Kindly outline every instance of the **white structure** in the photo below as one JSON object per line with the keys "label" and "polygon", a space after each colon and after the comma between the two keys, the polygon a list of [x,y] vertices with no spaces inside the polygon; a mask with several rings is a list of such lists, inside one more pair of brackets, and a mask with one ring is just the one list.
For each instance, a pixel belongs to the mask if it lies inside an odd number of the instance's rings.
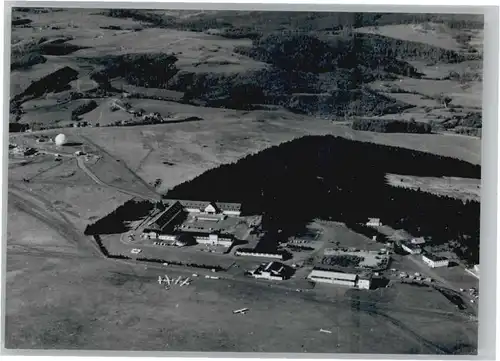
{"label": "white structure", "polygon": [[323,283],[327,283],[345,286],[362,289],[370,289],[371,285],[371,273],[367,272],[360,273],[354,272],[342,272],[331,270],[323,270],[314,268],[311,272],[307,277],[311,281]]}
{"label": "white structure", "polygon": [[55,138],[54,141],[57,146],[61,146],[67,143],[67,139],[65,135],[61,133],[62,134],[58,134]]}
{"label": "white structure", "polygon": [[165,234],[160,234],[159,236],[158,234],[158,239],[165,241],[175,241],[177,239],[175,235]]}
{"label": "white structure", "polygon": [[341,285],[351,287],[356,287],[357,275],[352,273],[345,273],[333,271],[329,271],[316,269],[313,269],[307,278],[315,282],[327,283]]}
{"label": "white structure", "polygon": [[282,280],[286,279],[286,268],[282,263],[273,261],[266,264],[268,265],[263,265],[259,267],[255,270],[251,272],[251,273],[254,278],[272,280]]}
{"label": "white structure", "polygon": [[430,254],[424,254],[423,256],[422,254],[422,259],[428,266],[432,268],[443,267],[448,267],[449,263],[449,261],[447,258],[434,255]]}
{"label": "white structure", "polygon": [[241,212],[241,204],[237,203],[229,203],[217,202],[201,201],[179,200],[167,200],[173,203],[177,201],[182,204],[186,211],[190,213],[200,213],[210,215],[221,215],[240,216]]}
{"label": "white structure", "polygon": [[401,245],[402,249],[409,253],[413,255],[417,254],[421,254],[422,252],[421,248],[419,246],[409,243],[404,243],[404,241]]}
{"label": "white structure", "polygon": [[375,227],[383,226],[379,218],[369,218],[368,223],[367,221],[366,226]]}
{"label": "white structure", "polygon": [[282,254],[268,253],[262,253],[250,251],[243,251],[237,250],[235,253],[236,256],[250,256],[257,257],[272,258],[281,260],[283,259],[283,255]]}
{"label": "white structure", "polygon": [[371,285],[371,281],[370,277],[361,277],[358,279],[357,286],[360,289],[370,289]]}
{"label": "white structure", "polygon": [[414,238],[411,240],[411,244],[417,245],[421,245],[426,243],[425,239],[423,238],[425,237],[417,237],[419,238]]}
{"label": "white structure", "polygon": [[220,236],[216,234],[211,234],[207,235],[203,234],[204,235],[196,236],[194,237],[197,243],[202,244],[211,245],[215,245],[213,246],[219,245],[225,247],[230,247],[233,242],[233,238],[229,237]]}

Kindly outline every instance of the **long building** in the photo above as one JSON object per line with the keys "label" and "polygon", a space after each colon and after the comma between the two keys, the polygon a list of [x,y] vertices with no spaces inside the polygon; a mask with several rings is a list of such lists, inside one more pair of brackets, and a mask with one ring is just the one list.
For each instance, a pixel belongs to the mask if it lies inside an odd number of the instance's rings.
{"label": "long building", "polygon": [[311,272],[306,278],[314,282],[326,283],[350,287],[354,288],[367,289],[371,288],[371,277],[372,277],[370,272],[345,272],[337,270],[331,270],[318,268],[314,268]]}

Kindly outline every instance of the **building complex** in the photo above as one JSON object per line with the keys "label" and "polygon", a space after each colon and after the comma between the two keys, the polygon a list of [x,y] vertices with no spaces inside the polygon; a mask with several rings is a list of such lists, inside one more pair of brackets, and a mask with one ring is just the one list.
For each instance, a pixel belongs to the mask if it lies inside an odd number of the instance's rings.
{"label": "building complex", "polygon": [[426,263],[429,267],[433,268],[442,267],[448,267],[449,265],[449,261],[448,259],[444,257],[438,256],[428,253],[422,255],[422,259],[424,263]]}

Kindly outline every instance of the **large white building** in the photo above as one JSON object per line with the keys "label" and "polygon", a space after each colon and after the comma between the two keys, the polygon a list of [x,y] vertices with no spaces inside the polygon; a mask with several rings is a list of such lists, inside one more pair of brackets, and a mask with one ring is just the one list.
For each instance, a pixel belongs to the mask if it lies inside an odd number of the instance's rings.
{"label": "large white building", "polygon": [[240,216],[241,212],[241,204],[237,203],[214,202],[206,201],[177,200],[166,200],[172,202],[178,202],[184,207],[187,212],[192,213],[198,213],[210,215],[218,215],[220,214],[232,216]]}
{"label": "large white building", "polygon": [[438,256],[431,254],[424,254],[423,256],[422,254],[422,259],[428,266],[432,268],[443,267],[448,267],[449,263],[449,261],[447,258]]}
{"label": "large white building", "polygon": [[253,271],[249,272],[254,278],[272,280],[284,280],[290,277],[289,269],[290,268],[279,262],[273,261],[266,264],[263,264]]}
{"label": "large white building", "polygon": [[401,246],[403,250],[413,255],[420,254],[422,253],[422,249],[417,245],[410,243],[402,242]]}
{"label": "large white building", "polygon": [[331,270],[320,269],[314,268],[311,272],[306,278],[312,281],[322,283],[326,283],[340,285],[355,288],[365,289],[369,289],[371,285],[371,274],[367,273],[365,274],[361,274],[353,272],[342,272]]}
{"label": "large white building", "polygon": [[421,245],[426,243],[425,238],[423,237],[417,237],[419,238],[414,238],[410,240],[411,244],[417,245]]}

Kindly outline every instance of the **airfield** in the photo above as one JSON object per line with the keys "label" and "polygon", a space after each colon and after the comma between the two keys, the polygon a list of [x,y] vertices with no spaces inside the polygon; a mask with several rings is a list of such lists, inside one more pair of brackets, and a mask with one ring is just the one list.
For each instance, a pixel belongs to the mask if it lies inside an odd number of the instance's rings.
{"label": "airfield", "polygon": [[[313,219],[305,251],[288,248],[293,257],[283,263],[297,267],[292,278],[283,282],[253,279],[244,274],[269,260],[236,256],[237,247],[256,247],[261,236],[249,234],[247,225],[224,224],[247,243],[228,250],[198,246],[188,247],[158,246],[152,242],[128,241],[125,233],[101,236],[110,253],[130,257],[126,259],[106,259],[92,237],[83,235],[86,226],[105,216],[132,198],[158,202],[170,188],[195,178],[206,171],[302,136],[330,134],[348,139],[418,150],[459,159],[475,164],[481,164],[481,138],[443,132],[432,134],[389,134],[353,130],[348,120],[336,122],[282,109],[248,111],[181,104],[179,92],[131,86],[118,78],[113,85],[170,100],[128,99],[133,108],[160,113],[173,122],[136,126],[110,126],[128,117],[123,111],[110,112],[110,98],[96,99],[99,106],[81,117],[92,126],[69,127],[71,111],[82,102],[61,103],[68,91],[25,102],[21,120],[43,124],[60,123],[60,128],[9,134],[9,142],[25,148],[34,147],[39,153],[27,156],[9,154],[6,313],[6,344],[7,348],[95,350],[372,353],[473,354],[477,352],[477,305],[469,294],[459,291],[478,287],[479,280],[464,271],[463,265],[442,269],[428,269],[418,257],[391,253],[391,263],[381,273],[391,286],[365,291],[308,282],[305,278],[322,259],[326,248],[344,247],[376,252],[385,246],[338,223]],[[62,27],[78,46],[93,46],[66,56],[47,56],[48,62],[11,72],[11,94],[19,94],[30,82],[53,71],[53,65],[76,67],[81,75],[70,87],[84,91],[97,86],[77,58],[126,53],[131,43],[136,53],[169,48],[180,54],[179,65],[183,71],[231,73],[263,68],[265,64],[235,53],[234,47],[249,44],[249,39],[227,39],[205,33],[155,28],[133,31],[137,21],[65,11],[30,15],[38,26],[53,26],[44,30],[44,37],[60,38]],[[454,104],[461,104],[465,112],[480,109],[479,81],[473,81],[468,88],[449,80],[404,79],[369,84],[373,89],[416,105],[401,116],[429,122],[433,115],[449,115],[449,110],[416,94],[387,92],[391,85],[424,94],[428,89],[438,86],[440,92],[452,94]],[[464,178],[438,179],[387,174],[393,186],[424,189],[433,193],[478,200],[480,182]],[[40,40],[42,31],[16,27],[12,36],[18,47]],[[141,257],[221,266],[224,270],[216,272],[194,267],[139,261]],[[450,64],[430,65],[419,63],[417,67],[429,76],[439,77],[448,74]],[[190,278],[189,285],[167,289],[156,280],[166,274],[172,278]],[[53,138],[61,132],[70,140],[63,148],[48,142],[36,142],[42,136]],[[359,31],[382,31],[387,36],[416,36],[390,26]],[[433,285],[400,279],[400,272],[433,278]],[[446,48],[458,46],[442,34],[432,40]],[[464,309],[459,309],[440,290],[463,298]],[[403,231],[386,228],[378,230],[396,240]],[[475,62],[455,65],[479,71]],[[121,31],[101,28],[103,24],[122,27]],[[233,314],[233,310],[248,308],[246,314]],[[422,109],[436,106],[431,114]],[[481,33],[473,37],[480,44]],[[130,252],[139,247],[141,254]]]}

